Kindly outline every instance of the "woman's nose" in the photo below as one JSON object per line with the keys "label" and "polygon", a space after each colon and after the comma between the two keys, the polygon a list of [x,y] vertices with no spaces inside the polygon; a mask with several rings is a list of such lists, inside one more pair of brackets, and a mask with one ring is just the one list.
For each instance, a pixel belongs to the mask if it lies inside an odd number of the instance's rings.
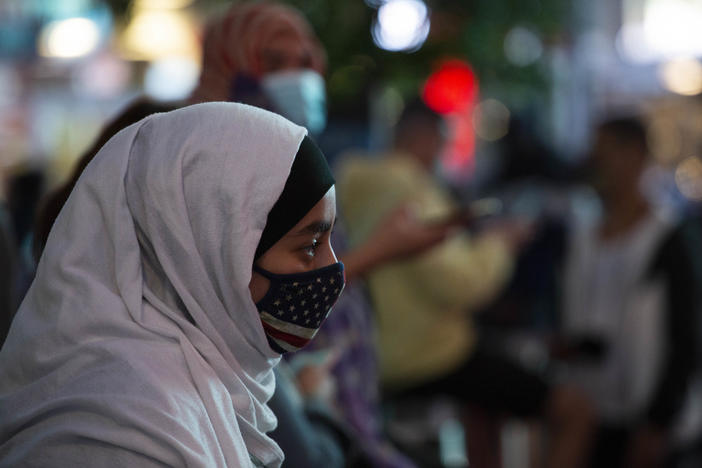
{"label": "woman's nose", "polygon": [[319,260],[319,264],[315,266],[321,268],[338,262],[337,258],[333,249],[330,243],[326,243],[328,244],[323,248],[323,255],[318,255],[317,258]]}

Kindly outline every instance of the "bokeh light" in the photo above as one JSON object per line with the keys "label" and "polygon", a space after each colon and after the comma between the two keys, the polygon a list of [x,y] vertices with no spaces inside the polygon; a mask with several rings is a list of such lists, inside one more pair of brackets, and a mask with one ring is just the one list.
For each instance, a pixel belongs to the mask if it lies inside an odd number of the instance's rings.
{"label": "bokeh light", "polygon": [[185,7],[193,3],[194,0],[135,0],[134,5],[139,8],[164,9],[176,9]]}
{"label": "bokeh light", "polygon": [[134,17],[123,32],[122,39],[123,52],[128,58],[138,60],[155,60],[160,58],[176,56],[197,58],[199,51],[199,44],[193,24],[183,12],[178,10],[141,10]]}
{"label": "bokeh light", "polygon": [[693,58],[678,58],[680,59],[671,60],[661,65],[659,69],[659,75],[662,85],[668,90],[677,94],[688,96],[692,96],[702,93],[702,64],[697,60]]}
{"label": "bokeh light", "polygon": [[104,99],[113,98],[120,95],[126,91],[132,76],[132,70],[128,63],[118,58],[112,54],[106,53],[99,54],[75,69],[71,78],[71,84],[76,95],[85,95],[94,98]]}
{"label": "bokeh light", "polygon": [[430,25],[427,5],[422,0],[389,0],[381,5],[377,14],[377,18],[373,24],[372,33],[375,44],[380,48],[391,51],[405,51],[409,52],[417,50],[425,41],[429,33]]}
{"label": "bokeh light", "polygon": [[200,68],[198,63],[185,58],[166,58],[152,62],[148,67],[145,74],[144,86],[146,94],[158,100],[165,101],[172,101],[186,98],[197,84]]}
{"label": "bokeh light", "polygon": [[506,106],[501,102],[495,99],[486,99],[478,104],[475,109],[473,117],[473,126],[477,136],[487,141],[495,141],[505,136],[509,131],[510,112]]}
{"label": "bokeh light", "polygon": [[543,53],[543,47],[541,39],[531,30],[521,26],[518,26],[511,29],[507,34],[504,41],[504,50],[506,58],[513,64],[519,66],[527,66],[532,64],[539,60]]}
{"label": "bokeh light", "polygon": [[702,200],[702,161],[697,157],[692,156],[687,158],[680,162],[675,171],[675,179],[678,189],[682,195],[691,200],[698,201]]}
{"label": "bokeh light", "polygon": [[473,104],[478,92],[478,81],[470,65],[460,60],[450,60],[440,65],[436,71],[432,73],[424,85],[422,97],[427,105],[435,111],[442,114],[446,114],[464,111]]}
{"label": "bokeh light", "polygon": [[57,21],[53,21],[44,26],[40,34],[39,41],[39,54],[45,57],[64,58],[76,58],[85,56],[95,51],[100,43],[100,31],[98,25],[93,21],[87,18],[76,17]]}
{"label": "bokeh light", "polygon": [[702,21],[702,2],[686,0],[647,0],[643,2],[632,2],[632,7],[643,8],[640,12],[632,13],[630,19],[625,21],[618,35],[618,47],[621,54],[625,57],[636,62],[649,62],[684,55],[694,56],[702,54],[702,36],[699,32]]}
{"label": "bokeh light", "polygon": [[683,139],[681,131],[676,122],[673,118],[662,116],[657,116],[651,120],[647,134],[648,145],[652,154],[658,163],[669,166],[679,159],[683,144]]}

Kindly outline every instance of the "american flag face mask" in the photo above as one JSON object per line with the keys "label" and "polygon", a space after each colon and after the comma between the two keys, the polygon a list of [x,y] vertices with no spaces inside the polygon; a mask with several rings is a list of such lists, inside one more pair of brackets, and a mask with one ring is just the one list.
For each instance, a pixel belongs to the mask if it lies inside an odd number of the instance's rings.
{"label": "american flag face mask", "polygon": [[301,349],[314,337],[344,288],[345,280],[343,263],[339,262],[323,268],[302,273],[288,274],[275,274],[255,266],[253,270],[270,280],[270,286],[265,296],[256,304],[269,344],[273,350],[281,354]]}

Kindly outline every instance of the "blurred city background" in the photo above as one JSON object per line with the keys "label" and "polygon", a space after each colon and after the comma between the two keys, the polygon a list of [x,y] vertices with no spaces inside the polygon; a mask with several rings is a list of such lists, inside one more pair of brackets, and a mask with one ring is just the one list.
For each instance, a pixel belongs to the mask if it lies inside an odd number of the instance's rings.
{"label": "blurred city background", "polygon": [[[291,2],[308,17],[328,54],[327,82],[329,125],[323,140],[332,153],[349,146],[374,148],[387,142],[387,134],[407,98],[422,89],[435,108],[452,116],[460,132],[444,161],[459,176],[471,175],[482,167],[493,168],[481,177],[488,178],[505,153],[505,139],[525,137],[561,162],[575,162],[586,152],[593,122],[606,113],[640,111],[649,117],[653,152],[663,168],[673,174],[682,197],[695,201],[702,196],[702,163],[698,158],[702,115],[698,95],[702,90],[702,64],[696,59],[702,52],[702,2],[691,0],[478,0],[464,1],[442,0],[297,0]],[[145,94],[159,100],[184,99],[196,83],[199,71],[201,30],[207,18],[231,4],[224,0],[1,0],[0,5],[0,166],[4,179],[29,168],[45,171],[47,188],[64,179],[72,164],[97,134],[103,123],[137,95]],[[521,171],[543,171],[541,155],[516,163]],[[428,86],[431,73],[440,83]]]}

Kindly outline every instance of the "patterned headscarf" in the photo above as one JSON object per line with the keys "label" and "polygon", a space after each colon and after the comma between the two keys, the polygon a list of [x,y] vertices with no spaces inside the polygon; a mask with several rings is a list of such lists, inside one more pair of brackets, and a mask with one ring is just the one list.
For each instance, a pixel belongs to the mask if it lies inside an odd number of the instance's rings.
{"label": "patterned headscarf", "polygon": [[312,69],[323,75],[326,64],[326,60],[323,48],[306,20],[298,11],[287,5],[269,2],[249,2],[234,5],[222,16],[216,18],[206,27],[204,40],[202,70],[198,85],[191,95],[190,102],[197,102],[230,100],[231,85],[233,77],[242,73],[258,79],[262,76],[262,55],[273,38],[281,34],[297,38],[306,45],[310,53]]}

